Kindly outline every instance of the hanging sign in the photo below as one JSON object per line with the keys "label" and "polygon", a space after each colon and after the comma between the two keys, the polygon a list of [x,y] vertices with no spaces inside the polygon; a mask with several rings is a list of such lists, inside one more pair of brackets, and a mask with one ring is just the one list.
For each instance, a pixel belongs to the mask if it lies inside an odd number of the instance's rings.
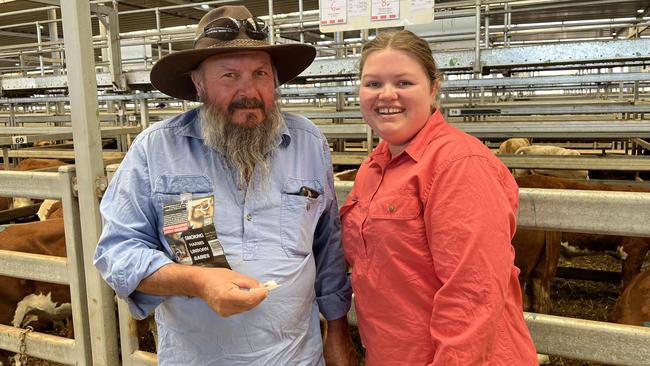
{"label": "hanging sign", "polygon": [[413,25],[418,24],[430,24],[434,17],[434,0],[319,0],[320,18],[320,32],[332,32]]}

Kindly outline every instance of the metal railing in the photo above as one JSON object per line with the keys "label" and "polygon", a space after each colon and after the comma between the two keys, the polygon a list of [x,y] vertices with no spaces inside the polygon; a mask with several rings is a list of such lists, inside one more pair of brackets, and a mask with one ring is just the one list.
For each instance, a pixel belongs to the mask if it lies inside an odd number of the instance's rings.
{"label": "metal railing", "polygon": [[21,352],[21,338],[23,337],[27,355],[60,363],[80,365],[93,365],[90,346],[90,337],[81,234],[78,203],[74,193],[74,166],[62,166],[57,173],[0,171],[0,196],[26,196],[32,198],[61,200],[63,207],[67,258],[0,250],[0,275],[61,284],[69,285],[75,338],[71,339],[35,332],[23,334],[24,330],[6,325],[0,325],[0,348],[15,352]]}

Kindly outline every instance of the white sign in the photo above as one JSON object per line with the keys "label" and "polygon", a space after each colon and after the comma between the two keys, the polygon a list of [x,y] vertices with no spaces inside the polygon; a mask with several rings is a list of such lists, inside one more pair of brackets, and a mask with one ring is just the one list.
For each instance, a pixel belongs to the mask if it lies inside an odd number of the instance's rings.
{"label": "white sign", "polygon": [[392,27],[401,27],[420,24],[431,24],[434,18],[434,0],[429,0],[319,0],[320,12],[319,28],[323,33]]}
{"label": "white sign", "polygon": [[26,144],[27,142],[27,136],[23,135],[13,135],[11,138],[13,144]]}
{"label": "white sign", "polygon": [[371,11],[371,21],[394,20],[399,19],[400,7],[400,0],[372,0]]}
{"label": "white sign", "polygon": [[367,16],[368,13],[369,15],[369,4],[370,0],[349,0],[349,16],[352,17],[360,17]]}
{"label": "white sign", "polygon": [[345,24],[347,21],[347,0],[320,0],[319,6],[320,8],[320,25],[328,25]]}
{"label": "white sign", "polygon": [[410,7],[411,10],[428,9],[433,9],[433,0],[411,0]]}

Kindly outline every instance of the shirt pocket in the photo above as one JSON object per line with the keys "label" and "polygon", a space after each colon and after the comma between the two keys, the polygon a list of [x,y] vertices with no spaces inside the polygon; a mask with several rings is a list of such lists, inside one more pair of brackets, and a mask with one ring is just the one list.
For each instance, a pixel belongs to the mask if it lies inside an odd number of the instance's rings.
{"label": "shirt pocket", "polygon": [[375,197],[370,204],[369,211],[369,217],[373,219],[392,220],[401,220],[405,221],[414,219],[420,216],[422,210],[421,203],[418,197],[412,194],[403,193],[381,197]]}
{"label": "shirt pocket", "polygon": [[[162,175],[156,179],[153,190],[154,200],[156,207],[156,213],[158,221],[158,231],[162,239],[164,237],[162,232],[163,218],[163,207],[174,202],[180,202],[182,193],[190,193],[193,198],[200,197],[205,197],[213,194],[213,186],[210,180],[207,176],[199,175]],[[163,240],[164,244],[167,241]]]}
{"label": "shirt pocket", "polygon": [[[281,240],[282,246],[288,257],[304,257],[308,255],[312,252],[312,247],[315,230],[319,219],[324,209],[324,197],[322,185],[319,180],[307,180],[294,178],[290,178],[284,183],[281,194]],[[314,198],[299,194],[302,187],[306,187],[313,191],[317,192],[318,196]]]}
{"label": "shirt pocket", "polygon": [[395,259],[412,256],[416,258],[427,253],[426,234],[422,217],[422,205],[418,196],[410,192],[402,192],[398,193],[375,196],[369,205],[368,219],[363,228],[364,236],[367,244],[366,251],[367,257],[372,259],[372,273],[380,278],[387,274],[386,268],[395,264]]}
{"label": "shirt pocket", "polygon": [[167,204],[180,201],[180,195],[183,193],[190,193],[194,196],[202,196],[213,193],[213,187],[209,177],[202,175],[162,175],[156,179],[153,190],[156,200],[160,209]]}

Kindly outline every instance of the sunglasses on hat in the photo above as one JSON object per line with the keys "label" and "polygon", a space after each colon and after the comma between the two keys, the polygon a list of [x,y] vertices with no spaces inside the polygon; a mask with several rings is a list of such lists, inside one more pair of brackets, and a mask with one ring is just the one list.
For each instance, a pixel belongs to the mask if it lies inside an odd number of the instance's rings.
{"label": "sunglasses on hat", "polygon": [[236,19],[229,17],[223,17],[215,20],[206,25],[203,31],[199,36],[195,38],[194,43],[205,37],[226,41],[235,39],[243,28],[246,33],[251,39],[258,40],[262,40],[268,38],[268,27],[264,21],[256,17],[253,17],[245,19]]}

